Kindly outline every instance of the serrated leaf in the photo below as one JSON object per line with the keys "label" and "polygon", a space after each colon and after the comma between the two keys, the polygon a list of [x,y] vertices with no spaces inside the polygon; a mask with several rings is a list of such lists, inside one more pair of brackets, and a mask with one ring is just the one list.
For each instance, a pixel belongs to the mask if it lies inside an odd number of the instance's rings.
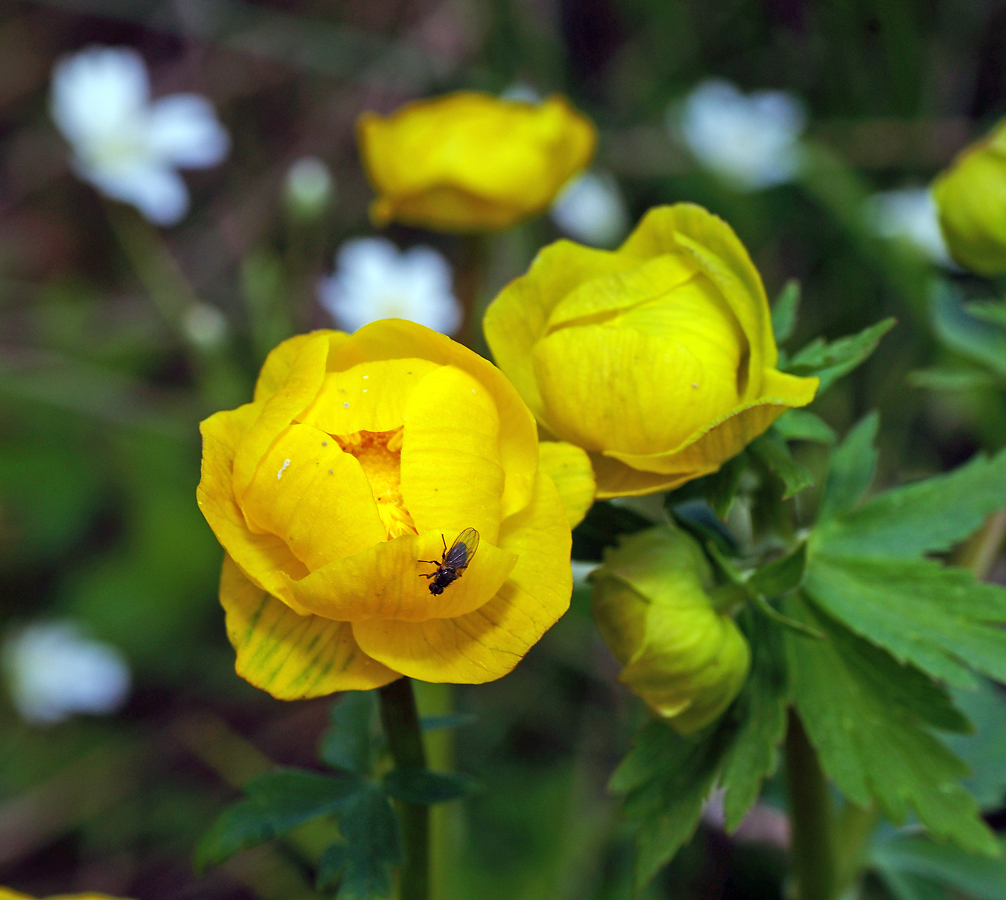
{"label": "serrated leaf", "polygon": [[878,456],[874,446],[879,425],[879,416],[874,412],[866,416],[850,430],[841,444],[832,453],[818,516],[819,523],[853,509],[866,493],[874,477]]}
{"label": "serrated leaf", "polygon": [[330,709],[330,727],[323,733],[319,746],[319,755],[323,761],[334,768],[365,774],[371,773],[373,759],[373,738],[378,716],[378,706],[375,691],[350,691],[344,693]]}
{"label": "serrated leaf", "polygon": [[971,360],[981,363],[1001,378],[1006,376],[1006,331],[970,315],[962,302],[959,291],[942,281],[934,291],[932,302],[932,321],[935,332],[945,345]]}
{"label": "serrated leaf", "polygon": [[372,900],[376,897],[390,897],[393,883],[392,868],[402,864],[402,847],[398,818],[386,795],[375,786],[369,786],[342,809],[339,819],[339,828],[345,843],[332,845],[324,851],[319,861],[317,883],[320,890],[329,890],[338,885],[337,900]]}
{"label": "serrated leaf", "polygon": [[791,409],[782,415],[773,425],[774,432],[785,441],[798,440],[830,445],[836,442],[836,436],[835,431],[817,415],[804,409]]}
{"label": "serrated leaf", "polygon": [[951,694],[955,704],[973,724],[977,733],[966,735],[946,735],[943,741],[971,768],[971,775],[964,783],[984,811],[1000,810],[1006,797],[1006,698],[1002,689],[986,679],[981,679],[977,690],[952,689]]}
{"label": "serrated leaf", "polygon": [[781,479],[784,485],[783,500],[788,499],[800,491],[813,484],[813,478],[809,470],[795,461],[785,443],[768,435],[762,435],[749,445],[750,453],[768,469]]}
{"label": "serrated leaf", "polygon": [[797,353],[786,366],[786,371],[797,376],[817,376],[820,380],[818,397],[838,379],[849,373],[872,355],[882,338],[896,323],[896,319],[888,318],[854,335],[844,337],[830,343],[817,339]]}
{"label": "serrated leaf", "polygon": [[248,798],[227,809],[201,839],[196,849],[195,866],[200,871],[210,865],[219,864],[237,852],[257,845],[281,835],[310,820],[335,811],[350,798],[365,788],[366,781],[354,775],[330,776],[303,770],[290,769],[267,773],[249,782],[245,787]]}
{"label": "serrated leaf", "polygon": [[806,544],[802,543],[793,551],[760,567],[750,578],[751,586],[767,597],[778,597],[798,587],[803,579],[807,559]]}
{"label": "serrated leaf", "polygon": [[1006,451],[992,458],[977,457],[950,473],[887,491],[872,498],[857,509],[819,525],[810,538],[812,552],[825,548],[830,555],[859,556],[912,557],[926,553],[946,551],[978,529],[990,514],[1006,506]]}
{"label": "serrated leaf", "polygon": [[638,733],[633,747],[615,771],[609,784],[611,792],[625,796],[624,811],[627,818],[639,821],[635,875],[636,890],[640,891],[691,837],[697,827],[705,801],[712,788],[720,760],[729,742],[730,732],[722,720],[696,735],[683,737],[663,722],[652,721]]}
{"label": "serrated leaf", "polygon": [[775,339],[777,343],[783,343],[791,336],[796,326],[801,296],[801,286],[799,280],[791,279],[786,283],[772,307],[771,312],[772,326]]}
{"label": "serrated leaf", "polygon": [[449,773],[435,772],[425,769],[394,769],[386,774],[383,781],[384,790],[395,799],[419,805],[430,805],[452,801],[468,796],[481,790],[481,785],[477,780],[459,773]]}
{"label": "serrated leaf", "polygon": [[731,713],[741,721],[737,732],[724,757],[718,781],[726,790],[724,801],[725,824],[728,832],[735,831],[758,798],[763,781],[775,771],[778,760],[777,748],[785,735],[789,688],[782,635],[779,629],[746,609],[738,618],[752,648],[752,663],[749,678]]}
{"label": "serrated leaf", "polygon": [[938,843],[919,835],[899,835],[874,843],[869,852],[869,862],[883,874],[891,873],[952,889],[976,900],[1006,900],[1006,854],[993,858],[968,854],[952,844]]}
{"label": "serrated leaf", "polygon": [[804,589],[815,603],[862,637],[888,650],[899,661],[910,662],[931,676],[961,687],[975,687],[972,669],[1006,682],[1006,590],[995,585],[976,582],[971,572],[926,559],[832,557],[825,546],[812,554],[804,578]]}
{"label": "serrated leaf", "polygon": [[860,638],[795,594],[786,599],[785,611],[794,618],[822,631],[828,640],[814,641],[786,633],[786,641],[797,711],[827,773],[852,803],[866,807],[875,798],[891,820],[901,824],[912,811],[936,836],[949,838],[970,851],[994,854],[999,845],[980,817],[976,802],[958,782],[967,772],[966,766],[932,735],[929,727],[962,730],[968,722],[954,709],[945,691],[913,667],[898,664],[892,657]]}

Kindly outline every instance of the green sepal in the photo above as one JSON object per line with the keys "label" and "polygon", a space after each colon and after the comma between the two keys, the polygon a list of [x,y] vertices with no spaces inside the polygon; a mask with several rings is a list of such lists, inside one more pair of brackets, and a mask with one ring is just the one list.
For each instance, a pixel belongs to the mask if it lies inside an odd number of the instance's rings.
{"label": "green sepal", "polygon": [[749,445],[749,450],[754,458],[766,469],[774,474],[783,482],[784,488],[782,499],[788,499],[800,491],[813,484],[813,477],[807,469],[795,461],[784,441],[770,434],[766,434],[759,437]]}
{"label": "green sepal", "polygon": [[393,798],[418,805],[431,805],[457,800],[481,791],[483,786],[476,780],[463,774],[435,772],[425,769],[406,769],[393,769],[384,776],[383,787],[386,793]]}
{"label": "green sepal", "polygon": [[888,318],[854,335],[847,336],[829,343],[820,337],[804,347],[786,364],[785,371],[801,377],[813,376],[820,378],[819,395],[829,388],[834,382],[862,364],[874,352],[880,340],[896,323],[896,319]]}

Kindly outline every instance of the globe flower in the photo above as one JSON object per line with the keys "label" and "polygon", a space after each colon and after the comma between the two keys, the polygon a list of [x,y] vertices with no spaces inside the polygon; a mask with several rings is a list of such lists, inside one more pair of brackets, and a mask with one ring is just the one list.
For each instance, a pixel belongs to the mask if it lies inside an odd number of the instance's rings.
{"label": "globe flower", "polygon": [[485,336],[496,359],[549,435],[587,450],[594,469],[599,497],[637,495],[674,487],[716,469],[769,427],[788,408],[804,406],[813,399],[819,380],[792,376],[776,370],[778,356],[763,284],[747,253],[729,226],[698,206],[683,204],[652,209],[617,251],[603,251],[560,240],[542,250],[527,273],[507,286],[488,308],[484,321]]}
{"label": "globe flower", "polygon": [[1002,215],[1006,206],[1006,119],[997,125],[987,137],[963,151],[948,170],[939,176],[933,186],[933,196],[939,211],[939,222],[951,256],[959,264],[980,274],[990,276],[1006,273],[1006,218]]}
{"label": "globe flower", "polygon": [[[569,606],[571,529],[558,489],[540,465],[535,421],[515,390],[495,367],[465,347],[416,323],[392,319],[369,324],[352,335],[322,330],[280,344],[265,361],[251,404],[215,414],[202,423],[203,462],[197,502],[227,553],[219,589],[240,676],[277,697],[291,699],[380,686],[404,675],[432,682],[482,683],[504,676]],[[469,527],[479,532],[479,545],[458,578],[434,595],[429,578],[458,536]]]}
{"label": "globe flower", "polygon": [[740,691],[750,667],[750,650],[744,637],[728,613],[717,610],[708,592],[714,587],[712,571],[699,545],[682,531],[667,524],[623,538],[618,548],[605,550],[603,565],[593,572],[593,615],[604,640],[623,667],[619,680],[645,701],[651,710],[683,734],[690,734],[718,718]]}
{"label": "globe flower", "polygon": [[377,226],[393,221],[449,232],[466,232],[504,229],[529,216],[547,209],[568,180],[586,168],[593,155],[597,135],[592,123],[557,95],[537,104],[499,99],[488,94],[460,92],[433,99],[409,103],[388,117],[367,112],[359,118],[357,132],[366,172],[378,196],[371,206],[371,218]]}

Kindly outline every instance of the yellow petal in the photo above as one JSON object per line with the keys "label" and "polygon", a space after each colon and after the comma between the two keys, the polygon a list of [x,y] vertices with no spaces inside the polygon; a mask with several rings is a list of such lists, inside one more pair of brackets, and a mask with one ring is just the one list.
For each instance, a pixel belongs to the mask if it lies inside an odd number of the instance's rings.
{"label": "yellow petal", "polygon": [[381,520],[370,484],[360,464],[355,457],[343,451],[332,436],[312,426],[295,423],[284,431],[264,456],[242,504],[247,519],[261,531],[278,536],[311,571],[335,560],[358,553],[375,544],[386,540],[387,532]]}
{"label": "yellow petal", "polygon": [[320,334],[326,335],[329,341],[329,355],[333,354],[333,350],[348,340],[349,336],[341,332],[329,330],[322,330],[292,337],[282,342],[268,354],[256,382],[254,398],[255,403],[263,401],[276,392],[289,376],[292,368],[304,344]]}
{"label": "yellow petal", "polygon": [[351,434],[358,431],[385,432],[402,427],[406,403],[412,391],[424,376],[439,367],[437,363],[417,358],[403,358],[360,363],[342,371],[329,372],[324,378],[322,387],[313,403],[298,417],[299,421],[312,425],[333,435]]}
{"label": "yellow petal", "polygon": [[415,624],[375,619],[354,623],[354,635],[365,652],[411,677],[430,682],[483,683],[506,675],[568,608],[573,582],[569,563],[571,538],[565,511],[554,484],[542,471],[536,478],[531,504],[503,522],[499,546],[517,556],[513,571],[493,599],[470,614],[450,619],[436,619]]}
{"label": "yellow petal", "polygon": [[504,374],[488,361],[462,345],[441,334],[416,323],[399,319],[385,319],[364,326],[353,335],[351,343],[370,360],[393,359],[417,355],[441,365],[453,366],[466,372],[488,389],[494,400],[499,418],[499,457],[505,473],[505,479],[501,501],[501,516],[505,518],[526,505],[530,499],[538,464],[537,427],[529,409]]}
{"label": "yellow petal", "polygon": [[244,434],[234,456],[233,469],[234,496],[240,500],[253,478],[262,457],[279,434],[311,404],[323,384],[330,342],[328,332],[315,332],[292,350],[299,350],[282,385],[261,404],[254,404],[259,411],[258,417]]}
{"label": "yellow petal", "polygon": [[514,552],[494,546],[483,537],[473,558],[458,580],[448,586],[440,596],[429,592],[429,579],[422,577],[435,571],[434,566],[421,560],[440,561],[445,546],[450,546],[459,533],[432,531],[414,535],[407,535],[379,543],[353,556],[340,559],[311,573],[300,580],[286,579],[280,597],[296,608],[342,621],[393,619],[414,623],[434,618],[462,615],[480,607],[496,593],[513,569],[516,559]]}
{"label": "yellow petal", "polygon": [[224,560],[220,588],[220,597],[226,613],[226,625],[228,636],[237,653],[236,670],[238,675],[279,699],[290,700],[321,696],[344,690],[365,690],[379,687],[401,676],[365,655],[357,645],[350,624],[311,615],[298,615],[286,605],[254,585],[228,555]]}
{"label": "yellow petal", "polygon": [[661,491],[673,490],[690,480],[713,471],[719,466],[714,466],[705,472],[671,473],[656,473],[635,469],[616,459],[597,453],[589,454],[593,466],[598,487],[596,493],[597,500],[625,496],[641,496]]}
{"label": "yellow petal", "polygon": [[252,533],[234,496],[232,481],[232,465],[236,448],[245,432],[259,416],[258,404],[248,404],[235,410],[220,412],[202,422],[203,449],[201,478],[197,491],[198,505],[217,538],[246,574],[264,589],[275,594],[283,590],[285,585],[280,573],[299,579],[307,574],[307,569],[280,538],[270,534]]}
{"label": "yellow petal", "polygon": [[443,366],[428,374],[411,394],[406,408],[401,460],[401,490],[404,503],[419,531],[438,530],[457,533],[468,527],[475,528],[485,541],[496,545],[501,521],[500,507],[504,478],[499,451],[499,419],[493,397],[483,385],[469,374],[452,366]]}
{"label": "yellow petal", "polygon": [[539,446],[540,467],[552,480],[557,488],[565,510],[570,527],[574,527],[582,521],[593,502],[596,490],[595,478],[589,457],[580,447],[564,442],[542,441]]}

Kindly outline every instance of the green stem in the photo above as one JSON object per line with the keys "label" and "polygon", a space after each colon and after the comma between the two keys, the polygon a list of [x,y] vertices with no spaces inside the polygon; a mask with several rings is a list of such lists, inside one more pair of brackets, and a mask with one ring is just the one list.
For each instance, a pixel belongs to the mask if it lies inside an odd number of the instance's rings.
{"label": "green stem", "polygon": [[831,820],[830,798],[827,782],[816,753],[808,738],[796,713],[791,709],[786,741],[787,785],[791,827],[791,857],[797,900],[831,900],[835,897],[836,871]]}
{"label": "green stem", "polygon": [[[404,677],[380,689],[381,714],[390,750],[396,769],[426,768],[426,758],[419,718],[412,683]],[[401,801],[397,801],[405,854],[405,861],[401,871],[399,900],[430,900],[430,870],[429,861],[430,823],[428,807]]]}

